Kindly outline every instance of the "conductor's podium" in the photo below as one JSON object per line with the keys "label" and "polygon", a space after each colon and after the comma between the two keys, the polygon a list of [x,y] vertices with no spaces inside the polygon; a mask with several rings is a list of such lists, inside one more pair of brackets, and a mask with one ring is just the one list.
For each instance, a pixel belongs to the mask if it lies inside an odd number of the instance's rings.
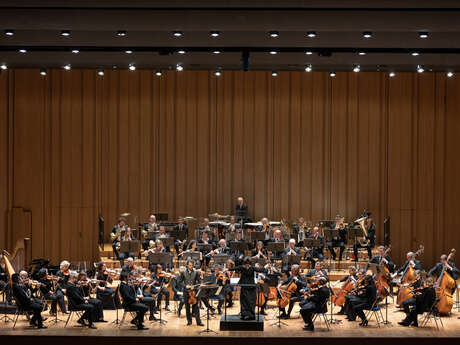
{"label": "conductor's podium", "polygon": [[220,331],[264,331],[264,315],[256,315],[255,320],[242,320],[239,315],[222,315],[220,322]]}

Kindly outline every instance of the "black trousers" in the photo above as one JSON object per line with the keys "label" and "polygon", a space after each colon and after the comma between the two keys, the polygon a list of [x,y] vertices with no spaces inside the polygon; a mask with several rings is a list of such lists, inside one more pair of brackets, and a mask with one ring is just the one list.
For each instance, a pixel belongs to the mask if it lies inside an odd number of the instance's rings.
{"label": "black trousers", "polygon": [[43,308],[43,307],[42,303],[36,302],[37,301],[33,302],[28,306],[28,308],[33,314],[33,316],[30,321],[31,323],[36,324],[40,327],[42,326],[42,321],[41,312]]}
{"label": "black trousers", "polygon": [[113,242],[112,245],[113,252],[117,260],[119,259],[119,252],[117,248],[117,247],[119,243],[120,242]]}
{"label": "black trousers", "polygon": [[343,260],[342,259],[343,253],[345,249],[345,246],[343,245],[336,245],[332,244],[334,245],[328,246],[328,249],[330,253],[333,260],[336,260],[336,254],[334,250],[334,248],[340,248],[339,253],[339,261]]}
{"label": "black trousers", "polygon": [[408,314],[410,313],[410,308],[411,306],[415,306],[416,302],[416,298],[414,297],[412,297],[402,302],[402,306],[405,313]]}
{"label": "black trousers", "polygon": [[98,299],[91,298],[87,301],[94,306],[94,308],[92,312],[92,318],[93,322],[96,321],[101,320],[104,318],[103,311],[103,305],[102,301]]}
{"label": "black trousers", "polygon": [[155,298],[150,296],[145,296],[145,294],[141,301],[142,301],[143,305],[144,304],[148,307],[150,314],[150,316],[153,316],[155,311]]}
{"label": "black trousers", "polygon": [[159,308],[161,304],[161,300],[163,297],[164,295],[165,302],[165,306],[169,306],[170,294],[169,290],[163,287],[162,287],[160,291],[158,293],[157,303],[157,307]]}
{"label": "black trousers", "polygon": [[185,304],[186,310],[186,316],[187,320],[189,323],[192,322],[192,317],[195,317],[196,321],[197,324],[201,323],[200,314],[198,304],[198,302],[192,305],[188,303],[188,298]]}
{"label": "black trousers", "polygon": [[87,321],[89,325],[92,325],[93,321],[94,309],[95,309],[94,305],[93,305],[89,303],[84,303],[86,304],[81,304],[76,306],[76,309],[84,312],[81,318],[82,319]]}
{"label": "black trousers", "polygon": [[143,325],[144,317],[145,313],[148,311],[148,307],[143,303],[137,302],[135,303],[133,303],[126,307],[126,310],[136,312],[136,317],[134,318],[137,322],[138,326]]}
{"label": "black trousers", "polygon": [[[287,315],[289,316],[296,302],[298,302],[302,299],[298,296],[292,295],[289,302]],[[286,313],[285,308],[282,308],[280,307],[281,312]]]}
{"label": "black trousers", "polygon": [[66,313],[66,306],[64,298],[64,295],[61,290],[59,290],[54,294],[47,294],[43,297],[47,300],[48,300],[52,301],[51,306],[51,312],[56,314],[57,310],[57,304],[59,304],[60,309],[62,313]]}
{"label": "black trousers", "polygon": [[314,302],[310,301],[305,304],[302,305],[300,311],[300,313],[303,319],[305,324],[310,325],[313,323],[312,319],[314,314],[317,309],[318,306]]}
{"label": "black trousers", "polygon": [[358,242],[354,244],[353,248],[354,252],[355,262],[359,261],[358,260],[358,249],[361,248],[366,248],[368,253],[369,261],[372,257],[372,248],[375,246],[371,243],[368,244],[370,245],[364,246],[363,246]]}

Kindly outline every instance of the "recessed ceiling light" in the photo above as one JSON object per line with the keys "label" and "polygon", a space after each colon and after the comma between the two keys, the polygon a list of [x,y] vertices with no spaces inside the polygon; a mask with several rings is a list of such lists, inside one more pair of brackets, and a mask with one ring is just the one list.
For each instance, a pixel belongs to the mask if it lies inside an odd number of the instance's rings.
{"label": "recessed ceiling light", "polygon": [[178,50],[177,53],[180,54],[185,54],[186,53],[185,50]]}
{"label": "recessed ceiling light", "polygon": [[273,55],[279,54],[277,53],[279,52],[272,50],[274,51],[270,51],[270,54]]}
{"label": "recessed ceiling light", "polygon": [[127,54],[131,54],[134,52],[131,50],[126,50],[125,53]]}
{"label": "recessed ceiling light", "polygon": [[179,71],[183,71],[184,67],[182,65],[178,64],[176,66],[176,70]]}
{"label": "recessed ceiling light", "polygon": [[40,71],[40,75],[45,76],[47,75],[47,73],[46,69],[42,68]]}
{"label": "recessed ceiling light", "polygon": [[307,55],[311,55],[314,53],[311,51],[306,51],[305,54]]}
{"label": "recessed ceiling light", "polygon": [[312,65],[310,64],[306,66],[305,69],[306,72],[311,72],[312,70]]}
{"label": "recessed ceiling light", "polygon": [[427,32],[419,32],[419,38],[421,39],[425,39],[429,37],[429,33]]}
{"label": "recessed ceiling light", "polygon": [[78,54],[80,51],[77,49],[73,49],[71,52],[74,54]]}
{"label": "recessed ceiling light", "polygon": [[279,36],[279,32],[277,31],[270,31],[269,34],[270,37],[273,38],[278,38]]}
{"label": "recessed ceiling light", "polygon": [[275,71],[272,71],[271,75],[274,77],[277,77],[278,75],[279,74]]}
{"label": "recessed ceiling light", "polygon": [[396,73],[392,71],[393,72],[389,72],[389,77],[390,77],[392,78],[396,76]]}
{"label": "recessed ceiling light", "polygon": [[15,33],[15,31],[11,29],[7,29],[4,31],[5,35],[9,36],[13,36]]}
{"label": "recessed ceiling light", "polygon": [[104,70],[103,69],[99,69],[97,73],[99,76],[103,76],[104,74]]}
{"label": "recessed ceiling light", "polygon": [[117,36],[122,37],[128,36],[127,35],[127,31],[122,30],[118,30],[120,31],[117,31]]}
{"label": "recessed ceiling light", "polygon": [[215,54],[219,54],[222,52],[218,50],[214,50],[213,53]]}
{"label": "recessed ceiling light", "polygon": [[362,51],[360,51],[359,50],[358,55],[362,56],[366,55],[366,52]]}
{"label": "recessed ceiling light", "polygon": [[214,75],[215,73],[215,77],[216,75],[217,77],[221,76],[221,72],[222,71],[219,70],[215,71]]}
{"label": "recessed ceiling light", "polygon": [[335,77],[336,75],[336,73],[334,72],[330,72],[330,77]]}
{"label": "recessed ceiling light", "polygon": [[356,65],[353,69],[353,72],[360,72],[360,65]]}
{"label": "recessed ceiling light", "polygon": [[71,33],[71,31],[69,30],[62,30],[60,33],[61,36],[65,37],[69,37]]}
{"label": "recessed ceiling light", "polygon": [[420,65],[418,65],[417,68],[417,72],[419,73],[423,73],[424,72],[424,68]]}
{"label": "recessed ceiling light", "polygon": [[414,56],[419,56],[420,55],[419,52],[412,52],[411,55]]}
{"label": "recessed ceiling light", "polygon": [[26,52],[27,54],[27,50],[25,49],[19,49],[19,53],[25,54]]}
{"label": "recessed ceiling light", "polygon": [[175,37],[181,37],[183,35],[182,31],[174,31],[173,34]]}
{"label": "recessed ceiling light", "polygon": [[210,36],[213,37],[219,37],[220,34],[219,31],[210,31]]}
{"label": "recessed ceiling light", "polygon": [[128,68],[129,68],[130,71],[135,71],[136,70],[136,66],[134,64],[130,64]]}
{"label": "recessed ceiling light", "polygon": [[161,70],[157,70],[155,73],[156,76],[160,77],[162,74]]}
{"label": "recessed ceiling light", "polygon": [[310,31],[306,33],[307,37],[312,38],[316,37],[316,32],[314,31]]}
{"label": "recessed ceiling light", "polygon": [[363,37],[367,39],[372,38],[372,34],[373,36],[372,32],[368,31],[364,31],[366,32],[363,32]]}
{"label": "recessed ceiling light", "polygon": [[454,73],[452,71],[448,71],[447,73],[447,77],[449,77],[449,78],[454,76]]}
{"label": "recessed ceiling light", "polygon": [[0,65],[0,69],[5,70],[8,68],[6,64],[4,63]]}
{"label": "recessed ceiling light", "polygon": [[69,64],[67,64],[63,66],[63,69],[67,71],[71,70],[71,65]]}

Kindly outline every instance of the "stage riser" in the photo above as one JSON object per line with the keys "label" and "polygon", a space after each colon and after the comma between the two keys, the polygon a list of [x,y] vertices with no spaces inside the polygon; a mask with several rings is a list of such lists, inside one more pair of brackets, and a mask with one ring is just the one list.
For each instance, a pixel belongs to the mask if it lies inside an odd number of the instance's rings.
{"label": "stage riser", "polygon": [[220,322],[220,331],[264,331],[264,316],[262,315],[256,316],[256,320],[252,320],[246,321],[241,319],[239,315],[222,315]]}

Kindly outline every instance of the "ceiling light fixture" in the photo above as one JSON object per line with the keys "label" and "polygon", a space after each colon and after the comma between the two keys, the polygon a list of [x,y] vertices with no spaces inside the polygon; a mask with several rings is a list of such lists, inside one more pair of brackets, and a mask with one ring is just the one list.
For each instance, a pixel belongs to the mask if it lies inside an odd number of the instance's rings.
{"label": "ceiling light fixture", "polygon": [[372,32],[368,31],[364,31],[366,32],[363,32],[363,37],[367,39],[373,38],[371,37],[373,36]]}
{"label": "ceiling light fixture", "polygon": [[221,76],[221,74],[222,74],[220,70],[216,70],[214,74],[216,74],[214,75],[218,77]]}
{"label": "ceiling light fixture", "polygon": [[180,72],[181,71],[183,71],[184,67],[182,65],[178,64],[176,66],[176,70]]}
{"label": "ceiling light fixture", "polygon": [[128,36],[127,35],[127,31],[123,30],[119,30],[118,32],[117,30],[117,36],[122,37]]}
{"label": "ceiling light fixture", "polygon": [[4,32],[6,36],[13,36],[15,33],[15,31],[11,29],[6,29]]}
{"label": "ceiling light fixture", "polygon": [[71,31],[69,30],[62,30],[60,33],[61,36],[65,37],[69,37],[71,35]]}
{"label": "ceiling light fixture", "polygon": [[177,53],[182,55],[186,53],[185,50],[178,50]]}
{"label": "ceiling light fixture", "polygon": [[312,70],[312,65],[310,64],[306,66],[305,69],[306,72],[311,72]]}
{"label": "ceiling light fixture", "polygon": [[173,34],[175,37],[181,37],[183,35],[182,31],[174,31]]}
{"label": "ceiling light fixture", "polygon": [[156,76],[158,77],[162,76],[162,74],[161,70],[157,70],[155,73]]}
{"label": "ceiling light fixture", "polygon": [[353,72],[360,72],[360,65],[356,65],[353,69]]}
{"label": "ceiling light fixture", "polygon": [[359,50],[358,55],[363,56],[367,55],[366,54],[366,52],[362,51],[360,51]]}
{"label": "ceiling light fixture", "polygon": [[279,32],[277,31],[270,31],[269,34],[270,37],[273,38],[278,38],[279,36]]}
{"label": "ceiling light fixture", "polygon": [[71,65],[69,64],[67,64],[63,66],[63,69],[67,71],[71,70]]}
{"label": "ceiling light fixture", "polygon": [[419,52],[412,52],[411,55],[415,57],[415,56],[419,56],[420,55]]}
{"label": "ceiling light fixture", "polygon": [[316,35],[317,35],[315,31],[310,31],[306,33],[307,37],[312,38],[316,37]]}
{"label": "ceiling light fixture", "polygon": [[130,64],[128,68],[129,68],[130,71],[135,71],[136,70],[136,66],[134,64]]}
{"label": "ceiling light fixture", "polygon": [[99,76],[103,76],[104,74],[104,70],[103,69],[99,69],[97,72],[97,73]]}
{"label": "ceiling light fixture", "polygon": [[0,65],[0,69],[3,70],[7,70],[8,66],[7,68],[7,65],[4,63]]}
{"label": "ceiling light fixture", "polygon": [[134,52],[131,50],[126,50],[125,53],[127,54],[131,54]]}
{"label": "ceiling light fixture", "polygon": [[417,72],[419,73],[423,73],[424,72],[424,68],[420,65],[418,65],[417,68]]}
{"label": "ceiling light fixture", "polygon": [[335,77],[336,75],[336,73],[334,72],[330,72],[329,76],[330,74],[330,77]]}
{"label": "ceiling light fixture", "polygon": [[222,53],[218,50],[214,50],[213,53],[215,54],[219,54]]}
{"label": "ceiling light fixture", "polygon": [[429,37],[429,33],[424,31],[425,32],[419,32],[419,38],[421,39],[425,39]]}
{"label": "ceiling light fixture", "polygon": [[20,53],[24,54],[27,53],[27,50],[25,49],[20,49],[18,50],[19,52]]}
{"label": "ceiling light fixture", "polygon": [[269,52],[271,55],[275,55],[279,53],[278,52],[273,50]]}
{"label": "ceiling light fixture", "polygon": [[210,31],[210,36],[216,38],[214,37],[218,37],[220,36],[220,32],[218,31]]}
{"label": "ceiling light fixture", "polygon": [[273,76],[271,77],[277,77],[278,75],[279,74],[275,71],[272,71],[271,75]]}
{"label": "ceiling light fixture", "polygon": [[389,77],[393,78],[394,77],[396,76],[396,73],[392,71],[390,72],[389,73]]}
{"label": "ceiling light fixture", "polygon": [[452,71],[448,71],[447,73],[447,77],[451,78],[452,76],[453,78],[454,74]]}
{"label": "ceiling light fixture", "polygon": [[42,68],[40,71],[40,75],[45,76],[47,75],[47,73],[46,69]]}
{"label": "ceiling light fixture", "polygon": [[80,51],[77,49],[73,49],[71,52],[74,54],[78,54]]}
{"label": "ceiling light fixture", "polygon": [[311,51],[306,51],[305,54],[307,55],[311,55],[314,53]]}

